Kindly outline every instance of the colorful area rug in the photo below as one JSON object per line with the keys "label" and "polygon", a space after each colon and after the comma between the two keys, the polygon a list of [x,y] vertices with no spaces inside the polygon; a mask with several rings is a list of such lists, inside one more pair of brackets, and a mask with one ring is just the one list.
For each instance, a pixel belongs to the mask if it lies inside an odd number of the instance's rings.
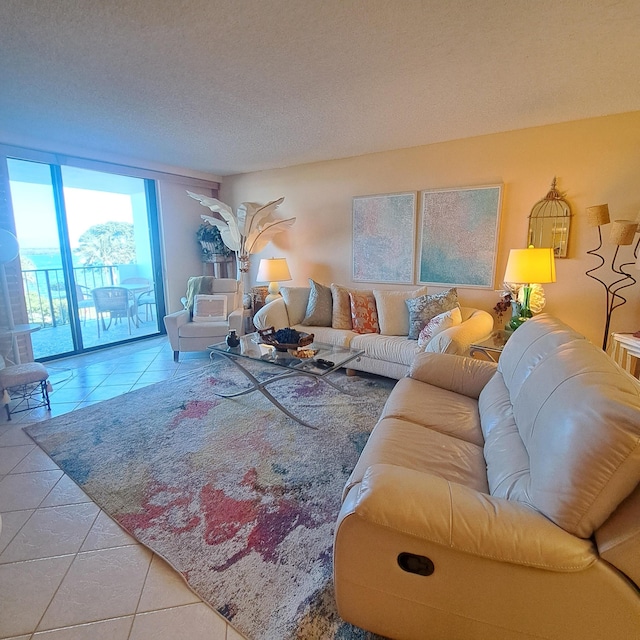
{"label": "colorful area rug", "polygon": [[[322,639],[361,640],[376,637],[341,621],[336,612],[332,584],[332,541],[343,487],[395,381],[372,377],[348,377],[338,371],[331,379],[353,395],[346,395],[325,384],[301,377],[272,383],[268,389],[289,409],[304,420],[319,427],[318,431],[303,427],[284,415],[258,392],[232,399],[217,398],[212,391],[231,391],[247,381],[233,365],[220,360],[198,372],[167,383],[160,383],[45,422],[30,425],[24,429],[86,493],[138,540],[166,559],[198,594],[250,640]],[[275,372],[268,364],[246,363],[257,377],[267,378]]]}

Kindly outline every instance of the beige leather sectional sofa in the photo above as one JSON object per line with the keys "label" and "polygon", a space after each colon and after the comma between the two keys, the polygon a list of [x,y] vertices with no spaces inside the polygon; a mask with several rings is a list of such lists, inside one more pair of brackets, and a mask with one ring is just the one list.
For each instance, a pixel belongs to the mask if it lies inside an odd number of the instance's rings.
{"label": "beige leather sectional sofa", "polygon": [[[436,334],[424,348],[418,348],[416,340],[407,340],[409,315],[406,310],[405,299],[412,292],[384,292],[392,296],[397,293],[396,315],[406,314],[405,320],[396,317],[391,324],[407,324],[403,335],[384,335],[380,333],[372,333],[360,334],[348,329],[339,329],[328,326],[306,325],[302,323],[304,318],[310,291],[310,287],[289,287],[287,293],[288,303],[282,297],[261,308],[252,319],[257,329],[292,327],[300,331],[314,334],[317,341],[338,346],[360,349],[365,352],[363,356],[349,363],[349,368],[398,379],[405,376],[416,354],[422,351],[443,352],[457,354],[466,354],[471,343],[482,340],[490,334],[493,328],[493,317],[488,312],[468,307],[461,307],[462,323]],[[386,309],[393,309],[392,305]]]}
{"label": "beige leather sectional sofa", "polygon": [[397,383],[346,486],[335,535],[334,574],[338,612],[347,621],[390,638],[421,640],[509,640],[541,638],[563,640],[638,640],[640,630],[640,384],[598,348],[558,320],[542,314],[520,326],[507,343],[498,365],[447,354],[424,353],[417,356],[407,377]]}

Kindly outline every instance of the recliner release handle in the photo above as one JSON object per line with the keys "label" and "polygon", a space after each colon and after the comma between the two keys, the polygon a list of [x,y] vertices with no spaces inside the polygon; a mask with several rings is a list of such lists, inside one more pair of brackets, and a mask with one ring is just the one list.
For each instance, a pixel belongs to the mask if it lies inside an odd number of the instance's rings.
{"label": "recliner release handle", "polygon": [[397,559],[399,567],[404,571],[423,576],[428,576],[434,573],[435,567],[433,562],[428,557],[404,552],[399,554]]}

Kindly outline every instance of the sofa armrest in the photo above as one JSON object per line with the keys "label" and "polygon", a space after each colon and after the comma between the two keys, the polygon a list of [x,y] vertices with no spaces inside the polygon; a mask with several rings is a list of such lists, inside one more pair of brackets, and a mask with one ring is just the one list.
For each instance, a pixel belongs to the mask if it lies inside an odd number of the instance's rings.
{"label": "sofa armrest", "polygon": [[468,317],[460,324],[445,330],[435,335],[426,346],[425,351],[437,353],[448,353],[458,355],[468,355],[470,345],[481,341],[491,334],[494,324],[493,317],[487,311],[477,309],[472,311]]}
{"label": "sofa armrest", "polygon": [[473,555],[495,561],[561,572],[583,571],[597,561],[597,554],[591,541],[576,537],[560,528],[541,514],[521,503],[494,497],[446,480],[438,476],[388,464],[376,464],[368,468],[362,482],[351,489],[340,512],[337,529],[344,518],[356,516],[370,524],[449,548],[454,551]]}
{"label": "sofa armrest", "polygon": [[179,311],[169,314],[164,317],[164,322],[165,326],[172,350],[175,351],[179,351],[179,327],[191,321],[190,312],[184,309]]}
{"label": "sofa armrest", "polygon": [[497,371],[497,363],[461,356],[439,353],[431,353],[423,352],[416,355],[409,369],[407,376],[413,379],[476,399],[478,399],[482,390]]}
{"label": "sofa armrest", "polygon": [[282,328],[289,327],[290,325],[286,304],[283,298],[281,297],[263,306],[253,317],[254,326],[258,329],[266,329],[274,326],[275,330]]}
{"label": "sofa armrest", "polygon": [[235,330],[238,336],[242,336],[245,332],[244,330],[245,324],[244,320],[248,313],[249,312],[242,307],[240,307],[233,310],[228,316],[229,330]]}

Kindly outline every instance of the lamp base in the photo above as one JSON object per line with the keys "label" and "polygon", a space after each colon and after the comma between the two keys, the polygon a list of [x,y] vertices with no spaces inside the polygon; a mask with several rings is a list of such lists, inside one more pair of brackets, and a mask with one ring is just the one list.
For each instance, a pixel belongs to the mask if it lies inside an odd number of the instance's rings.
{"label": "lamp base", "polygon": [[511,302],[511,318],[505,326],[505,331],[514,331],[522,324],[531,318],[533,318],[533,312],[529,308],[524,306],[513,300]]}
{"label": "lamp base", "polygon": [[521,326],[521,325],[528,319],[520,316],[513,316],[510,320],[505,326],[505,331],[514,331]]}
{"label": "lamp base", "polygon": [[268,294],[265,299],[265,304],[269,303],[281,297],[280,291],[280,287],[278,282],[270,282],[268,289]]}

